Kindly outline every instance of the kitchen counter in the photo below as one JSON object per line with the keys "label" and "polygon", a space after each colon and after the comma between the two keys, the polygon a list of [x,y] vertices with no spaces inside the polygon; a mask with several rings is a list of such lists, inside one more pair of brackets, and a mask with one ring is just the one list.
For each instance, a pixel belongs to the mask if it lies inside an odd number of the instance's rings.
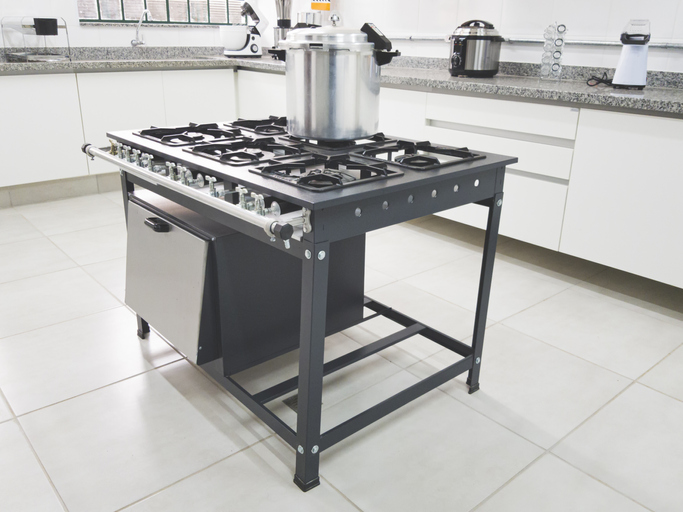
{"label": "kitchen counter", "polygon": [[[553,81],[541,80],[533,76],[517,76],[513,74],[500,74],[494,78],[484,79],[452,77],[442,65],[442,59],[428,59],[404,58],[405,64],[416,67],[385,66],[382,71],[382,84],[395,87],[471,94],[546,102],[559,102],[580,106],[594,106],[643,113],[683,116],[683,94],[677,74],[667,74],[666,80],[658,80],[658,85],[663,83],[671,87],[648,87],[641,91],[616,90],[605,86],[590,87],[585,84],[585,77],[572,76],[571,80]],[[18,63],[0,62],[0,75],[15,75],[57,73],[81,73],[114,71],[204,69],[219,68],[284,73],[284,63],[265,57],[260,59],[228,58],[219,55],[187,56],[172,58],[111,59],[103,60],[76,60],[72,62],[50,63]],[[509,72],[528,72],[524,65],[508,64]]]}

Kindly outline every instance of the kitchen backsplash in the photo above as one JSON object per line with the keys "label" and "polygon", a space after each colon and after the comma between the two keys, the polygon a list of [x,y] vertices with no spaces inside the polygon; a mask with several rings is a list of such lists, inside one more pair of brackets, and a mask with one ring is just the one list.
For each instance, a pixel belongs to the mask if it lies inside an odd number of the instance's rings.
{"label": "kitchen backsplash", "polygon": [[[623,28],[631,17],[650,19],[653,42],[683,43],[683,0],[541,0],[333,0],[332,7],[337,9],[345,26],[359,27],[365,22],[372,21],[391,38],[404,55],[441,58],[448,57],[449,47],[445,39],[459,24],[472,19],[484,19],[492,22],[504,37],[540,39],[545,27],[555,21],[565,23],[568,28],[567,40],[617,41]],[[12,15],[61,16],[67,20],[72,47],[129,47],[135,32],[134,27],[81,25],[78,19],[77,0],[35,0],[27,2],[0,0],[0,17]],[[207,47],[221,44],[217,27],[143,27],[144,38],[149,46]],[[563,58],[563,65],[615,68],[619,57],[620,47],[579,46],[567,44]],[[683,72],[683,49],[651,49],[647,65],[650,70]],[[503,43],[500,60],[539,64],[542,51],[540,44]],[[275,0],[251,0],[259,7],[270,24],[264,35],[264,46],[272,45],[272,28],[276,23]],[[292,13],[310,9],[310,1],[292,0]],[[410,41],[408,37],[433,39],[428,41]]]}

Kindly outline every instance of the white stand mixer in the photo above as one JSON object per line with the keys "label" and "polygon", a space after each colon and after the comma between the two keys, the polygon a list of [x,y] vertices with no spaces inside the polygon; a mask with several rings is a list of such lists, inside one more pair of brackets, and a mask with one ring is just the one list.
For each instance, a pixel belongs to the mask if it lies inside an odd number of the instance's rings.
{"label": "white stand mixer", "polygon": [[240,34],[233,34],[239,42],[237,48],[233,49],[228,47],[230,43],[225,43],[226,47],[223,54],[228,57],[262,57],[262,48],[261,44],[262,34],[268,26],[268,22],[255,5],[251,5],[248,1],[241,2],[242,10],[242,15],[247,17],[249,21],[247,25],[234,25],[229,28],[234,29],[239,27]]}

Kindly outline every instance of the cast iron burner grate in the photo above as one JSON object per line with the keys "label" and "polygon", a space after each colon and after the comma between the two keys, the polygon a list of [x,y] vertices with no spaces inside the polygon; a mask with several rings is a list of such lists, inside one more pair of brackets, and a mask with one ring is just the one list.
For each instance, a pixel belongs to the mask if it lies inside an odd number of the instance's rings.
{"label": "cast iron burner grate", "polygon": [[234,127],[250,131],[260,135],[282,135],[286,134],[286,126],[287,122],[285,117],[270,116],[268,119],[258,120],[249,120],[239,119],[229,124]]}
{"label": "cast iron burner grate", "polygon": [[449,166],[485,158],[485,155],[472,152],[466,147],[456,148],[434,145],[427,141],[419,142],[403,141],[399,140],[394,143],[365,149],[359,153],[363,156],[382,161],[392,162],[402,167],[417,171],[438,169]]}
{"label": "cast iron burner grate", "polygon": [[353,140],[337,140],[339,141],[309,139],[297,137],[292,135],[288,135],[282,138],[282,139],[307,146],[311,148],[326,150],[331,153],[340,154],[351,152],[356,152],[366,147],[371,147],[380,143],[388,143],[397,142],[397,139],[390,139],[381,132],[363,139]]}
{"label": "cast iron burner grate", "polygon": [[303,156],[285,159],[279,162],[249,170],[268,178],[275,179],[302,188],[313,191],[328,191],[348,186],[380,180],[402,175],[401,171],[389,169],[386,163],[355,158],[351,155],[329,157],[317,154],[311,154]]}
{"label": "cast iron burner grate", "polygon": [[241,131],[238,129],[219,128],[218,124],[214,123],[210,124],[196,124],[190,123],[189,126],[165,128],[154,127],[137,132],[136,135],[170,146],[183,146],[227,140],[235,140],[242,137]]}
{"label": "cast iron burner grate", "polygon": [[252,165],[256,163],[264,163],[280,157],[303,154],[303,150],[298,146],[280,144],[272,137],[257,139],[246,138],[230,142],[217,143],[200,145],[185,149],[187,152],[215,160],[222,163],[234,166]]}

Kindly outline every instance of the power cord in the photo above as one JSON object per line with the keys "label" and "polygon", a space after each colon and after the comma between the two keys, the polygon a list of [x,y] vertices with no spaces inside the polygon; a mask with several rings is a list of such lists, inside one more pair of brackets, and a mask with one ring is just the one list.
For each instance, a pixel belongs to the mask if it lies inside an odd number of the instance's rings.
{"label": "power cord", "polygon": [[587,80],[586,84],[592,87],[596,86],[600,84],[608,85],[608,86],[612,85],[612,79],[608,78],[607,72],[604,72],[602,77],[592,76]]}

